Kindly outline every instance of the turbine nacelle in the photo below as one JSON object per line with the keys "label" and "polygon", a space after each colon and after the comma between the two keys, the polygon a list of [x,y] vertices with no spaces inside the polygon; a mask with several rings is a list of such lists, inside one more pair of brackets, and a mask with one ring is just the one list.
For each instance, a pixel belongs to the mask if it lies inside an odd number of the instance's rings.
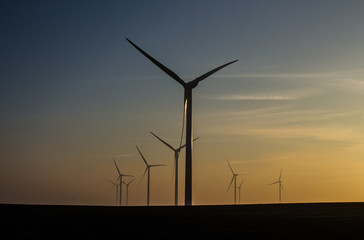
{"label": "turbine nacelle", "polygon": [[197,87],[197,86],[199,82],[195,82],[194,80],[192,81],[191,81],[185,84],[184,87],[185,88],[192,89],[196,87]]}

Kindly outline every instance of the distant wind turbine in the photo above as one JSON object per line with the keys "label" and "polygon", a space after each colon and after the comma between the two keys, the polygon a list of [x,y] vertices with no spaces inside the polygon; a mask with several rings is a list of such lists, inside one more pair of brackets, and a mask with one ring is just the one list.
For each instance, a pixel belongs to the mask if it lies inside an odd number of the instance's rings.
{"label": "distant wind turbine", "polygon": [[229,160],[226,160],[231,171],[233,176],[232,177],[231,181],[227,190],[229,190],[229,189],[234,181],[234,204],[236,204],[236,188],[237,190],[236,183],[236,179],[238,175],[243,175],[241,174],[237,174],[235,173],[230,165],[231,164],[227,161]]}
{"label": "distant wind turbine", "polygon": [[118,178],[119,182],[119,204],[121,207],[122,203],[122,178],[123,176],[130,177],[134,177],[130,175],[121,174],[121,173],[115,161],[115,159],[113,159],[113,161],[117,170],[118,174],[119,174]]}
{"label": "distant wind turbine", "polygon": [[115,186],[116,192],[116,206],[118,203],[118,190],[119,184],[114,182],[110,180],[108,181],[110,182]]}
{"label": "distant wind turbine", "polygon": [[277,184],[278,182],[279,188],[279,201],[281,204],[281,190],[285,191],[284,190],[284,187],[283,189],[281,178],[282,174],[282,170],[281,168],[280,173],[279,180],[268,185],[270,185]]}
{"label": "distant wind turbine", "polygon": [[142,158],[146,165],[146,168],[144,173],[139,183],[140,184],[144,177],[147,172],[148,172],[147,190],[147,206],[151,205],[150,204],[150,169],[151,167],[166,166],[162,164],[154,165],[149,165],[148,163],[142,154],[137,145],[136,147],[137,149]]}
{"label": "distant wind turbine", "polygon": [[126,206],[128,206],[128,190],[129,186],[135,179],[136,178],[133,179],[127,183],[125,182],[122,183],[126,185]]}
{"label": "distant wind turbine", "polygon": [[[183,145],[178,148],[175,148],[173,147],[169,144],[160,138],[155,134],[153,132],[149,132],[164,144],[168,147],[174,151],[174,163],[175,187],[175,203],[176,207],[178,204],[178,160],[180,151],[187,145]],[[195,138],[193,141],[197,140],[199,138]]]}
{"label": "distant wind turbine", "polygon": [[192,89],[196,87],[198,83],[221,69],[239,60],[235,60],[220,66],[200,76],[189,82],[184,81],[175,73],[152,57],[127,38],[125,39],[146,57],[156,65],[164,72],[175,80],[184,87],[184,111],[186,114],[186,147],[185,186],[185,205],[188,206],[192,205],[192,150],[193,146],[192,141],[193,137],[192,130]]}
{"label": "distant wind turbine", "polygon": [[243,182],[244,182],[244,177],[241,182],[237,188],[239,192],[239,205],[241,202],[241,190]]}

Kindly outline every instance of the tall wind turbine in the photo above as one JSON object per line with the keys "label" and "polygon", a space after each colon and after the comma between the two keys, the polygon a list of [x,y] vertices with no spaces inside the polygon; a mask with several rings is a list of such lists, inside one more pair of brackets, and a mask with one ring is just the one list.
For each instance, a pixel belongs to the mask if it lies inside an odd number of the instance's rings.
{"label": "tall wind turbine", "polygon": [[241,202],[241,190],[243,182],[244,182],[244,177],[241,182],[237,188],[239,192],[239,205]]}
{"label": "tall wind turbine", "polygon": [[123,176],[130,177],[134,177],[130,175],[121,174],[121,173],[115,161],[115,159],[113,159],[113,161],[117,170],[117,171],[119,175],[118,179],[119,181],[119,204],[121,207],[122,203],[122,178]]}
{"label": "tall wind turbine", "polygon": [[229,160],[226,160],[231,171],[233,176],[232,177],[231,181],[228,188],[228,191],[231,186],[234,181],[234,204],[236,204],[236,179],[238,175],[243,175],[241,174],[236,174],[233,170],[229,162],[227,161]]}
{"label": "tall wind turbine", "polygon": [[281,204],[281,190],[285,191],[284,190],[284,188],[283,188],[281,179],[282,173],[282,168],[280,171],[279,180],[268,185],[270,185],[277,184],[278,182],[279,188],[279,201]]}
{"label": "tall wind turbine", "polygon": [[184,81],[175,73],[152,57],[127,38],[125,39],[146,57],[156,65],[164,72],[175,80],[184,87],[184,109],[186,113],[186,147],[185,186],[185,205],[188,206],[192,205],[192,146],[193,148],[192,141],[193,137],[192,132],[192,91],[198,84],[201,81],[223,68],[239,60],[235,60],[220,66],[200,76],[189,82]]}
{"label": "tall wind turbine", "polygon": [[147,206],[151,205],[150,204],[150,169],[151,167],[166,166],[162,164],[155,165],[151,165],[149,164],[148,163],[142,154],[137,145],[136,147],[137,149],[142,158],[146,165],[146,168],[144,173],[141,179],[139,184],[140,184],[144,177],[147,172],[148,172],[148,176],[147,189]]}
{"label": "tall wind turbine", "polygon": [[[175,177],[175,204],[177,207],[178,203],[178,160],[180,151],[187,145],[183,145],[178,148],[175,148],[173,147],[169,144],[163,140],[155,134],[152,132],[150,133],[154,136],[164,144],[172,150],[174,151],[174,163],[175,169],[174,173]],[[199,138],[195,138],[193,141],[197,140]]]}
{"label": "tall wind turbine", "polygon": [[119,184],[114,182],[110,180],[109,181],[115,186],[116,192],[116,206],[118,203],[118,190]]}
{"label": "tall wind turbine", "polygon": [[122,183],[126,185],[126,206],[128,206],[128,190],[129,186],[135,179],[136,178],[133,179],[127,183],[124,182]]}

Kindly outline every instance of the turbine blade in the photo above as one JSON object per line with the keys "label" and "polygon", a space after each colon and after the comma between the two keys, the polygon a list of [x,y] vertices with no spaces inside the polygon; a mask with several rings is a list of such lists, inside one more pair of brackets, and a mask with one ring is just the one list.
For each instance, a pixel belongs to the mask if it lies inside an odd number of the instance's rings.
{"label": "turbine blade", "polygon": [[234,176],[235,174],[227,159],[226,160],[230,169],[233,174]]}
{"label": "turbine blade", "polygon": [[130,184],[135,180],[137,179],[135,178],[131,180],[128,184]]}
{"label": "turbine blade", "polygon": [[[176,150],[179,151],[185,147],[187,145],[185,144],[181,146]],[[194,141],[199,139],[199,137],[198,137],[194,139],[192,140]]]}
{"label": "turbine blade", "polygon": [[185,144],[181,146],[177,149],[175,150],[178,151],[179,151],[185,147],[186,147],[186,144]]}
{"label": "turbine blade", "polygon": [[120,176],[120,174],[121,174],[119,169],[114,158],[113,157],[113,161]]}
{"label": "turbine blade", "polygon": [[148,169],[148,168],[147,166],[142,177],[138,185],[139,186],[143,179]]}
{"label": "turbine blade", "polygon": [[282,167],[280,171],[279,182],[281,179],[282,171]]}
{"label": "turbine blade", "polygon": [[157,164],[153,165],[149,165],[149,167],[153,167],[166,166],[165,164]]}
{"label": "turbine blade", "polygon": [[227,191],[229,190],[233,181],[235,176],[233,176],[230,183],[228,188]]}
{"label": "turbine blade", "polygon": [[146,160],[139,149],[137,145],[136,147],[137,149],[142,158],[147,166],[149,166]]}
{"label": "turbine blade", "polygon": [[267,185],[271,185],[279,183],[279,181],[274,182]]}
{"label": "turbine blade", "polygon": [[123,183],[127,186],[131,184],[135,179],[136,178],[132,179],[131,181],[127,182],[127,183],[123,181]]}
{"label": "turbine blade", "polygon": [[158,139],[167,146],[174,151],[176,151],[176,149],[175,149],[170,145],[166,142],[157,136],[157,135],[152,132],[149,132]]}
{"label": "turbine blade", "polygon": [[228,187],[227,192],[229,190],[233,182],[234,178],[234,176],[233,176]]}
{"label": "turbine blade", "polygon": [[280,186],[283,191],[284,191],[283,185],[281,184]]}
{"label": "turbine blade", "polygon": [[244,178],[243,178],[239,186],[239,188],[240,188],[244,181]]}
{"label": "turbine blade", "polygon": [[168,75],[171,77],[183,86],[185,86],[186,85],[184,81],[175,73],[159,62],[148,54],[127,38],[125,39],[140,52],[151,61],[156,65],[163,71]]}
{"label": "turbine blade", "polygon": [[109,182],[110,182],[114,185],[116,186],[117,184],[109,179],[108,178]]}
{"label": "turbine blade", "polygon": [[134,177],[135,176],[123,174],[119,174],[122,176],[130,177]]}
{"label": "turbine blade", "polygon": [[238,61],[239,60],[235,60],[220,66],[202,75],[198,77],[192,81],[187,84],[197,84],[201,81],[208,77],[214,73],[227,66]]}

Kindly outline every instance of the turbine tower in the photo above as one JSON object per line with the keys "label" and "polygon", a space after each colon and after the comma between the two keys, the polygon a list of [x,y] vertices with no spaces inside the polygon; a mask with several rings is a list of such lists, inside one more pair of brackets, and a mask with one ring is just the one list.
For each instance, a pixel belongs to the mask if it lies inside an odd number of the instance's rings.
{"label": "turbine tower", "polygon": [[282,168],[280,171],[279,180],[268,185],[270,185],[277,184],[278,182],[279,190],[279,201],[281,204],[281,190],[285,191],[284,190],[284,188],[283,188],[281,179],[282,173]]}
{"label": "turbine tower", "polygon": [[148,163],[142,154],[137,145],[136,147],[137,149],[142,158],[146,165],[146,168],[144,173],[139,183],[140,184],[144,177],[146,173],[147,172],[148,172],[148,176],[147,189],[147,206],[151,205],[150,204],[150,169],[151,167],[166,166],[162,164],[154,165],[149,165]]}
{"label": "turbine tower", "polygon": [[233,170],[228,161],[229,160],[226,160],[231,171],[233,176],[232,177],[231,181],[227,190],[229,190],[229,189],[234,181],[234,204],[236,204],[236,188],[237,190],[236,183],[236,179],[238,175],[243,175],[241,174],[236,174]]}
{"label": "turbine tower", "polygon": [[121,173],[115,161],[115,159],[113,159],[113,161],[117,170],[117,171],[119,175],[118,179],[119,181],[119,206],[123,205],[122,204],[122,178],[123,176],[128,177],[134,177],[130,175],[121,174]]}
{"label": "turbine tower", "polygon": [[[175,148],[173,147],[169,144],[160,138],[155,134],[153,132],[149,132],[164,144],[172,150],[174,151],[174,165],[175,185],[175,206],[179,205],[178,204],[178,160],[180,151],[187,145],[183,145],[178,148]],[[195,138],[193,141],[197,140],[199,138]]]}
{"label": "turbine tower", "polygon": [[241,182],[237,188],[239,192],[239,205],[241,202],[241,190],[243,182],[244,182],[244,177]]}
{"label": "turbine tower", "polygon": [[116,206],[118,203],[118,190],[119,184],[114,182],[110,180],[108,181],[110,182],[115,186],[116,192]]}
{"label": "turbine tower", "polygon": [[122,183],[126,185],[126,206],[128,206],[128,190],[129,192],[128,188],[129,190],[129,186],[135,179],[136,178],[133,179],[127,183],[124,182]]}
{"label": "turbine tower", "polygon": [[127,41],[146,57],[156,65],[164,72],[175,80],[184,87],[184,111],[186,114],[186,147],[185,186],[185,206],[192,206],[192,147],[193,149],[192,141],[193,137],[192,130],[192,91],[198,84],[201,81],[223,68],[239,60],[232,61],[214,69],[200,76],[189,82],[184,81],[175,73],[159,62],[144,51],[131,41],[126,38]]}

